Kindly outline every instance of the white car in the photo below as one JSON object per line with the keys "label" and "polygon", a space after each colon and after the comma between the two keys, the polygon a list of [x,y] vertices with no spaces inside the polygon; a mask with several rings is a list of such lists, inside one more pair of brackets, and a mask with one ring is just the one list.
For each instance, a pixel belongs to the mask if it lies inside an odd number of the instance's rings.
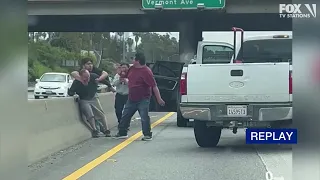
{"label": "white car", "polygon": [[67,97],[68,95],[67,93],[73,82],[73,80],[69,74],[67,73],[50,72],[44,74],[38,79],[35,81],[37,82],[35,86],[34,93],[34,97],[35,99],[39,99],[41,97],[48,98],[49,96],[54,97]]}

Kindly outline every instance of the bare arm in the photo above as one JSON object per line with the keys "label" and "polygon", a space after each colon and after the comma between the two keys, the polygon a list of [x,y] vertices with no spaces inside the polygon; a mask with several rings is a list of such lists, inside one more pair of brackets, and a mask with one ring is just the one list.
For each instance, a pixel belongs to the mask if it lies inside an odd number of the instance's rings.
{"label": "bare arm", "polygon": [[79,80],[80,80],[80,76],[78,71],[75,71],[71,72],[71,75],[74,79]]}
{"label": "bare arm", "polygon": [[108,77],[108,73],[106,71],[102,71],[100,78],[99,76],[99,81],[101,81],[107,78]]}
{"label": "bare arm", "polygon": [[157,100],[158,100],[162,99],[158,88],[159,87],[155,86],[152,88],[155,96]]}

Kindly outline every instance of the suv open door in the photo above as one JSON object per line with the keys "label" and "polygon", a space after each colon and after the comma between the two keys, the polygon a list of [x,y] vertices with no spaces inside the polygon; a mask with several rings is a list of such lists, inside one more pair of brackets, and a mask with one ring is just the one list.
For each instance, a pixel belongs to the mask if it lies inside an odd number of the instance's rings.
{"label": "suv open door", "polygon": [[159,106],[154,95],[152,96],[150,104],[150,111],[159,112],[176,112],[177,110],[179,90],[180,81],[182,70],[184,65],[185,64],[181,62],[167,61],[157,61],[153,64],[151,69],[153,73],[159,89],[161,95],[166,104],[164,107]]}
{"label": "suv open door", "polygon": [[146,63],[147,67],[148,66],[151,70],[152,68],[153,67],[155,63]]}

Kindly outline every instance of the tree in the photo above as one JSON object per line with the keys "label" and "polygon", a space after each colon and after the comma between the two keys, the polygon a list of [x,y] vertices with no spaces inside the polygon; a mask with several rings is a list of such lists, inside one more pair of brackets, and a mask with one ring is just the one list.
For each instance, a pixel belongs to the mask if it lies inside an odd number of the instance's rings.
{"label": "tree", "polygon": [[[79,34],[69,34],[57,33],[51,32],[53,33],[29,33],[28,54],[28,77],[29,81],[33,81],[41,76],[43,73],[52,71],[59,72],[68,72],[72,71],[75,67],[64,67],[64,61],[69,60],[77,61],[81,59],[87,55],[82,55],[80,51],[81,49],[81,43],[77,44],[74,43],[79,42],[76,37],[76,35],[80,36]],[[34,39],[33,35],[37,35]],[[94,57],[91,58],[95,61]]]}
{"label": "tree", "polygon": [[[170,60],[175,54],[179,54],[179,47],[178,43],[176,39],[169,36],[171,35],[168,34],[164,35],[160,35],[156,33],[139,33],[139,37],[141,38],[141,43],[137,46],[137,51],[145,52],[144,53],[148,61],[154,62],[158,60]],[[178,61],[180,59],[176,58],[174,60]]]}
{"label": "tree", "polygon": [[121,37],[124,35],[124,32],[117,32],[116,34]]}
{"label": "tree", "polygon": [[140,34],[136,32],[132,34],[135,36],[135,50],[137,51],[139,39],[140,39]]}
{"label": "tree", "polygon": [[174,55],[179,53],[178,43],[175,38],[171,38],[168,34],[164,35],[160,35],[155,33],[134,33],[134,40],[129,38],[123,43],[123,38],[117,38],[125,36],[123,32],[116,33],[116,36],[111,36],[109,32],[28,32],[29,43],[29,47],[28,51],[29,55],[28,68],[28,76],[29,81],[33,81],[41,76],[43,73],[51,71],[60,72],[70,72],[80,67],[75,66],[71,67],[65,67],[63,63],[67,60],[77,61],[88,55],[92,58],[95,64],[112,74],[114,71],[114,64],[120,63],[122,59],[123,49],[127,47],[128,52],[124,52],[128,55],[132,56],[133,52],[133,45],[135,42],[135,50],[138,51],[144,52],[148,61],[165,60],[174,60]]}
{"label": "tree", "polygon": [[132,52],[133,50],[133,43],[134,43],[133,39],[129,38],[127,39],[128,51],[128,52]]}

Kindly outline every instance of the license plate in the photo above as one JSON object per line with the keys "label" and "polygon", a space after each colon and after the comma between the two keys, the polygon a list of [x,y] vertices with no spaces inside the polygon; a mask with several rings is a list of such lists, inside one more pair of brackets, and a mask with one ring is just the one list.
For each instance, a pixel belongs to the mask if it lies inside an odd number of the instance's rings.
{"label": "license plate", "polygon": [[228,116],[239,117],[247,116],[247,106],[243,105],[229,105],[231,106],[227,106],[227,114]]}
{"label": "license plate", "polygon": [[46,91],[46,94],[52,94],[54,92],[50,91]]}

